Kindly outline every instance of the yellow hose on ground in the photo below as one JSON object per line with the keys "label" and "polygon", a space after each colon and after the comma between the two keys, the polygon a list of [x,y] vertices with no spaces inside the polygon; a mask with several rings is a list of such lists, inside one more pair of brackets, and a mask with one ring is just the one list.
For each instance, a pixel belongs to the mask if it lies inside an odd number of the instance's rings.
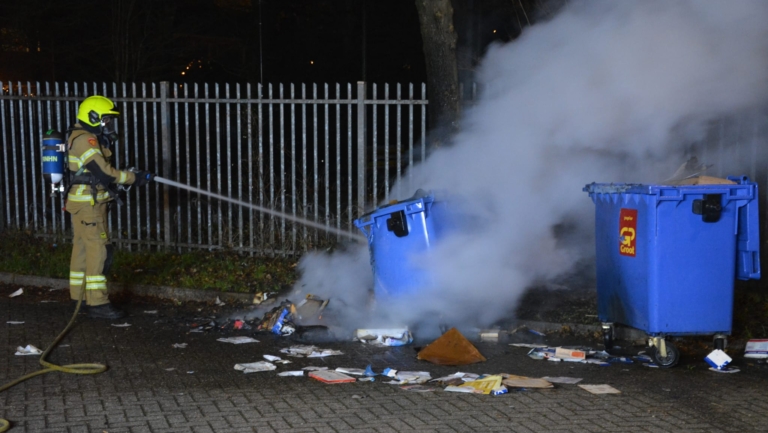
{"label": "yellow hose on ground", "polygon": [[[41,355],[39,362],[44,368],[35,372],[22,376],[0,387],[0,392],[4,391],[22,382],[39,375],[56,371],[73,374],[98,374],[107,370],[107,366],[102,364],[94,363],[88,363],[72,364],[61,366],[48,362],[45,359],[54,347],[58,345],[63,338],[69,331],[75,321],[84,297],[85,290],[83,290],[77,304],[73,315],[68,324],[63,330]],[[0,417],[0,433],[7,431],[10,427],[10,422]]]}

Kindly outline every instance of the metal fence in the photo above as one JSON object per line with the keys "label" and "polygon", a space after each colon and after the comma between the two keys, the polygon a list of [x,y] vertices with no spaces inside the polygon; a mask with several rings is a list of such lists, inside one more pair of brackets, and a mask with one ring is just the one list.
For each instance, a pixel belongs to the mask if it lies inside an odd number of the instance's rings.
{"label": "metal fence", "polygon": [[[0,189],[0,225],[28,229],[44,236],[67,237],[70,229],[62,196],[51,196],[49,186],[43,182],[41,170],[41,135],[50,128],[65,131],[74,123],[79,101],[95,93],[112,98],[121,114],[118,143],[113,150],[113,164],[119,168],[137,167],[188,185],[343,230],[355,230],[351,222],[373,204],[386,198],[391,185],[409,166],[424,160],[426,153],[426,86],[379,85],[360,82],[353,84],[272,85],[145,83],[0,83],[0,141],[5,149],[0,155],[3,185]],[[289,255],[335,241],[336,236],[276,217],[184,190],[152,183],[138,191],[134,187],[124,198],[124,206],[111,206],[109,228],[113,242],[128,249],[171,248],[180,250],[226,248],[258,254]]]}

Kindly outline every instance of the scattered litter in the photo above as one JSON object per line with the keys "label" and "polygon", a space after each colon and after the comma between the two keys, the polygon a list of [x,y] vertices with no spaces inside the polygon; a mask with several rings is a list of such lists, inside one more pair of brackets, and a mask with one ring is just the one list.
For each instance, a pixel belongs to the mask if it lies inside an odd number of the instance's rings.
{"label": "scattered litter", "polygon": [[545,345],[539,344],[519,343],[512,343],[509,345],[517,347],[530,348],[534,349],[537,348],[545,348],[549,346]]}
{"label": "scattered litter", "polygon": [[449,392],[470,393],[483,393],[480,391],[478,391],[473,388],[468,387],[454,386],[448,386],[443,390]]}
{"label": "scattered litter", "polygon": [[235,370],[243,371],[245,373],[250,373],[267,371],[271,371],[276,369],[275,365],[269,362],[263,361],[259,361],[257,362],[241,364],[236,364],[234,367]]}
{"label": "scattered litter", "polygon": [[433,379],[429,382],[441,382],[442,384],[450,386],[455,385],[459,385],[465,382],[477,379],[480,375],[472,373],[457,372],[452,375],[442,377],[435,379]]}
{"label": "scattered litter", "polygon": [[302,370],[297,370],[295,371],[286,371],[278,373],[278,376],[284,377],[293,376],[304,376],[304,371]]}
{"label": "scattered litter", "polygon": [[238,330],[242,329],[245,324],[245,322],[241,320],[235,320],[233,324],[233,328]]}
{"label": "scattered litter", "polygon": [[364,371],[364,375],[369,377],[373,377],[377,375],[377,373],[373,372],[371,365],[369,365],[371,364],[367,365],[365,370]]}
{"label": "scattered litter", "polygon": [[373,377],[362,377],[357,379],[359,380],[357,381],[362,382],[371,382],[375,381],[375,378]]}
{"label": "scattered litter", "polygon": [[587,359],[580,361],[584,363],[597,365],[602,366],[609,366],[611,362],[603,361],[604,360],[589,358],[591,359]]}
{"label": "scattered litter", "polygon": [[720,349],[716,349],[709,354],[705,357],[705,361],[713,368],[722,370],[724,367],[732,361],[732,358]]}
{"label": "scattered litter", "polygon": [[132,325],[126,322],[127,323],[117,324],[111,324],[112,327],[126,328],[132,326]]}
{"label": "scattered litter", "polygon": [[[404,385],[405,384],[423,384],[431,379],[431,375],[429,372],[409,371],[400,371],[390,370],[387,375],[387,370],[384,371],[386,376],[393,377],[398,380],[387,382],[390,384]],[[395,372],[394,376],[389,375],[394,371]]]}
{"label": "scattered litter", "polygon": [[361,376],[365,375],[366,371],[364,370],[365,369],[340,367],[335,369],[335,371],[346,374]]}
{"label": "scattered litter", "polygon": [[280,357],[266,354],[262,356],[266,359],[266,360],[272,362],[279,361],[283,360]]}
{"label": "scattered litter", "polygon": [[432,392],[439,391],[439,389],[438,388],[422,385],[404,385],[406,386],[401,386],[400,388],[407,391],[418,392]]}
{"label": "scattered litter", "polygon": [[354,382],[357,380],[353,377],[336,371],[328,370],[323,370],[321,371],[314,371],[309,373],[309,377],[311,377],[322,382],[331,384],[342,383]]}
{"label": "scattered litter", "polygon": [[222,306],[226,304],[217,296],[215,301],[215,305],[220,306]]}
{"label": "scattered litter", "polygon": [[364,343],[383,346],[401,346],[409,344],[414,340],[410,332],[407,328],[393,328],[391,329],[358,329],[356,332],[356,339]]}
{"label": "scattered litter", "polygon": [[10,294],[9,297],[12,298],[23,294],[23,292],[24,292],[22,288],[19,288],[18,290]]}
{"label": "scattered litter", "polygon": [[290,335],[296,330],[295,325],[290,320],[290,309],[292,304],[285,300],[281,305],[272,309],[264,315],[257,329],[279,335]]}
{"label": "scattered litter", "polygon": [[362,396],[356,394],[351,396],[352,399],[363,399],[366,397]]}
{"label": "scattered litter", "polygon": [[760,359],[764,359],[768,358],[768,339],[751,339],[746,344],[744,357],[747,358]]}
{"label": "scattered litter", "polygon": [[147,314],[158,314],[158,310],[145,310],[144,313]]}
{"label": "scattered litter", "polygon": [[321,371],[328,370],[328,367],[306,366],[308,367],[301,368],[303,369],[301,370],[308,371]]}
{"label": "scattered litter", "polygon": [[187,371],[187,374],[194,374],[194,371]]}
{"label": "scattered litter", "polygon": [[251,337],[245,336],[234,336],[236,337],[218,338],[217,341],[235,344],[256,343],[260,341]]}
{"label": "scattered litter", "polygon": [[491,391],[491,395],[497,396],[500,395],[506,394],[509,392],[507,387],[505,385],[501,385],[501,386],[492,390]]}
{"label": "scattered litter", "polygon": [[543,389],[548,388],[552,388],[555,386],[552,383],[544,379],[540,379],[514,375],[502,374],[503,379],[502,384],[508,387],[519,388],[536,388]]}
{"label": "scattered litter", "polygon": [[490,394],[493,389],[499,388],[502,384],[503,377],[499,375],[489,375],[473,381],[467,382],[458,386],[463,387],[472,388],[476,390],[480,393],[486,394]]}
{"label": "scattered litter", "polygon": [[174,348],[176,348],[183,349],[187,347],[188,343],[176,343],[171,346]]}
{"label": "scattered litter", "polygon": [[562,377],[552,377],[546,376],[541,378],[551,383],[572,384],[576,384],[582,380],[584,380],[582,378]]}
{"label": "scattered litter", "polygon": [[543,333],[536,330],[530,329],[528,329],[529,333],[531,333],[538,336],[545,336],[547,335]]}
{"label": "scattered litter", "polygon": [[502,332],[498,330],[482,330],[479,335],[482,342],[498,342],[499,340],[500,335]]}
{"label": "scattered litter", "polygon": [[641,365],[644,365],[645,367],[654,368],[659,368],[659,366],[657,364],[653,363],[645,363]]}
{"label": "scattered litter", "polygon": [[170,368],[163,369],[166,371],[170,371],[168,372],[173,371],[176,369],[172,367]]}
{"label": "scattered litter", "polygon": [[322,357],[337,355],[343,355],[343,352],[337,350],[327,349],[320,349],[315,346],[307,345],[299,345],[295,346],[292,346],[288,348],[281,349],[280,353],[285,353],[290,356],[299,357],[315,358]]}
{"label": "scattered litter", "polygon": [[718,369],[710,366],[709,370],[720,373],[735,373],[740,372],[740,369],[735,367],[723,367],[722,369]]}
{"label": "scattered litter", "polygon": [[555,350],[555,357],[560,358],[564,360],[569,359],[573,359],[582,360],[586,359],[586,352],[578,350],[572,350],[561,347],[557,347]]}
{"label": "scattered litter", "polygon": [[36,347],[32,345],[28,345],[25,347],[18,346],[16,350],[15,355],[22,356],[34,355],[38,355],[42,354],[42,350],[41,350]]}
{"label": "scattered litter", "polygon": [[423,360],[440,365],[464,365],[486,361],[486,358],[455,328],[451,328],[450,330],[428,345],[418,353],[417,359]]}
{"label": "scattered litter", "polygon": [[267,294],[263,292],[256,292],[253,299],[253,304],[257,304],[256,305],[260,304],[267,299]]}
{"label": "scattered litter", "polygon": [[600,385],[577,385],[581,388],[593,394],[620,394],[621,392],[615,388],[611,386],[606,384]]}
{"label": "scattered litter", "polygon": [[307,294],[306,297],[297,304],[292,304],[290,309],[291,315],[291,319],[297,323],[302,324],[308,324],[315,323],[321,319],[322,319],[322,313],[328,304],[330,300],[323,300],[311,294]]}
{"label": "scattered litter", "polygon": [[12,325],[20,325],[26,323],[23,321],[8,321],[5,323]]}

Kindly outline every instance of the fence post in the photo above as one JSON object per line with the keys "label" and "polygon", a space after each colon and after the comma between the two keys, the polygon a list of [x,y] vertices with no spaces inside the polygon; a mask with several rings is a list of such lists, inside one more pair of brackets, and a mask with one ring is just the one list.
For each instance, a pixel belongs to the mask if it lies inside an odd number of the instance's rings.
{"label": "fence post", "polygon": [[[168,101],[169,89],[169,82],[163,80],[160,84],[160,93],[161,99],[160,103],[161,123],[162,168],[161,175],[167,178],[171,175],[171,150],[170,127],[169,105]],[[170,193],[168,184],[163,184],[163,210],[164,222],[163,226],[165,247],[171,248],[171,222]]]}
{"label": "fence post", "polygon": [[358,81],[357,84],[357,185],[357,197],[358,217],[365,212],[366,182],[367,173],[366,170],[366,111],[365,103],[366,99],[366,83],[363,81]]}

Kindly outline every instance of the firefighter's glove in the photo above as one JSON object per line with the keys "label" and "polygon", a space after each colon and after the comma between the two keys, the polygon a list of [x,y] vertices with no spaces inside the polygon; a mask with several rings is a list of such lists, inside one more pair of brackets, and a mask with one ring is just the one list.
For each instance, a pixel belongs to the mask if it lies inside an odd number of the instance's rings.
{"label": "firefighter's glove", "polygon": [[134,175],[136,176],[136,180],[134,184],[138,187],[141,187],[147,184],[154,179],[155,176],[156,175],[148,171],[139,171]]}

